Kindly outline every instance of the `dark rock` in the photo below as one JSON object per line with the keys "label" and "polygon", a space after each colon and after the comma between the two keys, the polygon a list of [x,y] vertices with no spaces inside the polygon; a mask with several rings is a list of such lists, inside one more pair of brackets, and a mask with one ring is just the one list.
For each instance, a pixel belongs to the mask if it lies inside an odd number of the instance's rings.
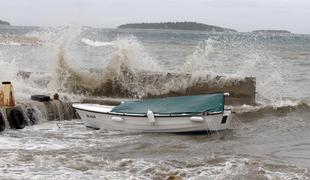
{"label": "dark rock", "polygon": [[0,25],[10,25],[10,23],[5,21],[0,20]]}
{"label": "dark rock", "polygon": [[168,177],[167,180],[182,180],[182,177],[174,175],[172,175]]}

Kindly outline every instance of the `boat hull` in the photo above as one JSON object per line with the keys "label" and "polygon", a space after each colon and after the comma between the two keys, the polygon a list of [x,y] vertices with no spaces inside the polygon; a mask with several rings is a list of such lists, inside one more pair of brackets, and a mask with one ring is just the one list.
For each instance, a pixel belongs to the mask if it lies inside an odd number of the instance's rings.
{"label": "boat hull", "polygon": [[155,116],[155,122],[150,121],[147,116],[124,115],[118,114],[112,114],[104,112],[96,111],[92,111],[78,108],[74,106],[79,115],[84,122],[85,126],[97,129],[109,129],[126,131],[135,132],[183,132],[206,131],[215,131],[229,129],[231,122],[231,111],[224,111],[224,113],[221,113],[209,115],[191,116],[187,115],[183,116]]}

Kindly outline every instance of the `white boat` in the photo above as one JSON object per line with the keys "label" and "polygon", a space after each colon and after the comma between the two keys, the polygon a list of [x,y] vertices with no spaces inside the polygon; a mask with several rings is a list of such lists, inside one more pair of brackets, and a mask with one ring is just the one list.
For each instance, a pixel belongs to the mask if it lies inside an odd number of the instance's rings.
{"label": "white boat", "polygon": [[224,110],[224,93],[218,93],[218,94],[187,96],[163,98],[141,100],[139,101],[128,101],[123,103],[118,106],[113,106],[94,104],[73,104],[73,106],[76,110],[86,126],[97,129],[107,129],[120,130],[134,132],[183,132],[206,131],[216,131],[228,129],[230,128],[231,118],[231,110]]}

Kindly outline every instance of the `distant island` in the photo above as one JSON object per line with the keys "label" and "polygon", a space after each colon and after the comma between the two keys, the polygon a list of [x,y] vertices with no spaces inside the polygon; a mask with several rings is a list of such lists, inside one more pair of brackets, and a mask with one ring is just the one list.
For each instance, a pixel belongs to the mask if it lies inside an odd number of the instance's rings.
{"label": "distant island", "polygon": [[256,33],[267,33],[270,34],[268,33],[273,34],[289,34],[292,32],[285,30],[256,30],[251,32]]}
{"label": "distant island", "polygon": [[139,29],[164,29],[183,30],[190,30],[203,31],[222,32],[237,32],[236,30],[232,29],[226,28],[210,25],[194,22],[163,22],[161,23],[133,23],[121,25],[116,28],[120,28]]}
{"label": "distant island", "polygon": [[5,21],[0,20],[0,25],[10,25],[10,23]]}

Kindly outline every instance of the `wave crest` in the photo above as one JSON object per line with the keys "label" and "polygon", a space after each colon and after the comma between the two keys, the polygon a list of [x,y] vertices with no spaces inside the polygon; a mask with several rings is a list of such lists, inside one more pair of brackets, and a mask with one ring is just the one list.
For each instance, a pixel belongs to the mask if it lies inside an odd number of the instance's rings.
{"label": "wave crest", "polygon": [[67,92],[82,94],[93,96],[101,96],[129,98],[141,98],[156,97],[210,93],[217,92],[229,92],[233,96],[228,99],[228,103],[251,104],[255,103],[255,94],[253,93],[255,89],[255,78],[235,78],[212,75],[202,71],[195,73],[169,72],[162,71],[158,65],[148,56],[141,45],[134,40],[119,40],[114,42],[115,52],[109,64],[100,72],[92,73],[86,70],[82,70],[74,66],[67,62],[64,49],[60,48],[57,63],[56,74],[49,85],[51,88]]}
{"label": "wave crest", "polygon": [[249,119],[251,119],[254,117],[260,117],[268,115],[285,115],[290,112],[300,111],[303,112],[309,112],[310,110],[310,103],[303,100],[297,100],[285,99],[283,100],[279,100],[271,104],[262,104],[254,106],[245,105],[232,107],[232,110],[240,117],[253,117]]}
{"label": "wave crest", "polygon": [[86,38],[82,38],[81,41],[82,42],[86,45],[94,47],[109,46],[115,45],[111,42],[108,42],[94,41]]}

